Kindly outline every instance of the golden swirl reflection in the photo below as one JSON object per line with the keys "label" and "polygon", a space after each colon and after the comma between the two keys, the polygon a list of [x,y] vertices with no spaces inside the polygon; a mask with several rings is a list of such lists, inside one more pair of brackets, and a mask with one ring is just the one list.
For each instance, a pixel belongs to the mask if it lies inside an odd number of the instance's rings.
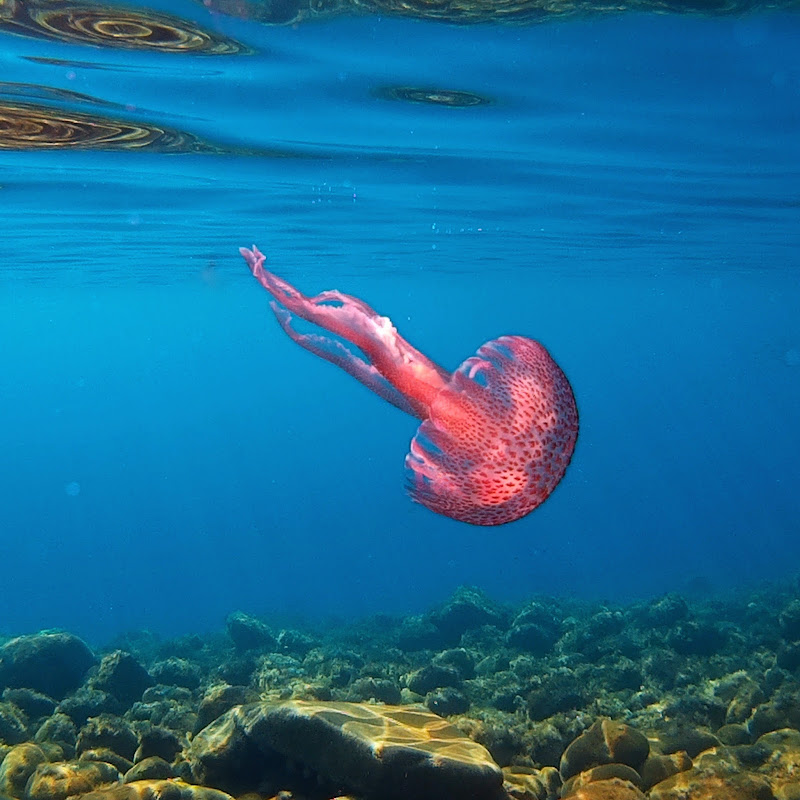
{"label": "golden swirl reflection", "polygon": [[384,99],[401,100],[411,102],[462,108],[488,104],[491,102],[488,98],[466,91],[436,88],[401,87],[387,87],[377,90],[376,95]]}
{"label": "golden swirl reflection", "polygon": [[267,24],[286,24],[336,15],[374,14],[435,20],[461,24],[494,23],[527,24],[572,16],[591,16],[645,11],[699,14],[709,16],[746,13],[761,9],[768,10],[797,7],[797,0],[197,0],[209,9],[240,18],[257,20]]}
{"label": "golden swirl reflection", "polygon": [[201,153],[218,152],[213,146],[187,133],[151,125],[137,124],[114,118],[75,112],[66,112],[31,103],[18,103],[0,102],[0,150],[54,150],[58,149],[137,150],[145,149],[159,152],[182,153]]}
{"label": "golden swirl reflection", "polygon": [[242,54],[251,52],[246,46],[220,34],[204,30],[190,22],[173,16],[147,10],[99,5],[78,5],[63,3],[58,0],[0,0],[0,29],[19,34],[68,42],[123,49],[148,50],[177,53],[186,52],[202,55],[219,55]]}

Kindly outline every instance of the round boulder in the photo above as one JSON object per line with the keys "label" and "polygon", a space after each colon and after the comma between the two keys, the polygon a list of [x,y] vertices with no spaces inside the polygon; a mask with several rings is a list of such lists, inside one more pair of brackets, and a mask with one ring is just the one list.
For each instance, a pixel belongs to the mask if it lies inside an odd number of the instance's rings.
{"label": "round boulder", "polygon": [[60,700],[70,691],[78,687],[89,669],[95,663],[95,657],[84,642],[80,638],[68,633],[42,633],[14,638],[0,647],[0,686],[31,689]]}
{"label": "round boulder", "polygon": [[111,695],[127,708],[135,702],[140,700],[144,691],[155,683],[154,679],[130,653],[119,650],[103,656],[97,675],[91,681],[93,688]]}
{"label": "round boulder", "polygon": [[108,763],[100,762],[64,762],[60,763],[44,763],[37,766],[26,785],[25,800],[64,800],[68,797],[87,793],[101,786],[116,783],[122,779],[117,769]]}
{"label": "round boulder", "polygon": [[38,745],[28,742],[14,747],[8,752],[0,765],[0,793],[12,797],[22,797],[28,780],[38,765],[43,763],[47,760],[44,751]]}
{"label": "round boulder", "polygon": [[605,764],[623,764],[638,771],[649,755],[649,743],[645,735],[625,724],[608,719],[599,719],[568,746],[561,758],[559,769],[564,780],[593,767]]}

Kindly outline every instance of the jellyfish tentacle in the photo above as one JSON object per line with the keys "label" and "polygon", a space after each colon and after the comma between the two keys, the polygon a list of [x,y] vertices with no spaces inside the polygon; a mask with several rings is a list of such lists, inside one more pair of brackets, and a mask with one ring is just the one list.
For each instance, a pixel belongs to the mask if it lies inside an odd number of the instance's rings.
{"label": "jellyfish tentacle", "polygon": [[265,255],[254,245],[252,251],[245,248],[240,248],[240,253],[245,259],[252,274],[267,291],[279,302],[290,307],[293,302],[301,301],[306,298],[293,286],[272,273],[268,272],[264,269]]}
{"label": "jellyfish tentacle", "polygon": [[343,293],[338,290],[327,290],[320,293],[312,298],[307,298],[316,306],[329,306],[333,303],[338,303],[342,306],[346,305],[355,309],[368,316],[378,316],[374,309],[365,302],[353,296]]}
{"label": "jellyfish tentacle", "polygon": [[[430,360],[401,337],[388,318],[381,316],[361,300],[335,290],[328,290],[315,297],[307,297],[290,284],[264,269],[265,256],[254,245],[252,250],[240,249],[253,275],[278,303],[293,314],[323,328],[355,345],[365,354],[367,364],[373,368],[405,399],[404,406],[391,402],[404,410],[411,408],[414,416],[425,419],[435,397],[447,385],[451,374]],[[374,381],[362,381],[363,368],[356,365],[351,368],[344,366],[345,362],[333,361],[374,390]]]}
{"label": "jellyfish tentacle", "polygon": [[293,341],[313,354],[338,366],[382,398],[404,412],[413,416],[417,413],[404,396],[385,379],[374,366],[355,355],[338,340],[316,334],[301,334],[292,327],[292,314],[285,308],[273,300],[271,307],[282,329]]}

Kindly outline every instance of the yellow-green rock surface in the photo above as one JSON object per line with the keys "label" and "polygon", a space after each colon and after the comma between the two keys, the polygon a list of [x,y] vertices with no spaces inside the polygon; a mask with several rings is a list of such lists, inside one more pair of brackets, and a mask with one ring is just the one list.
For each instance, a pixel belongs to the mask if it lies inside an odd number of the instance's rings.
{"label": "yellow-green rock surface", "polygon": [[236,780],[242,778],[241,763],[248,764],[252,786],[259,781],[258,769],[276,763],[276,757],[299,764],[339,790],[382,800],[440,800],[444,797],[467,797],[471,800],[504,800],[503,774],[484,747],[470,739],[445,720],[421,708],[410,706],[387,706],[342,702],[289,701],[281,703],[266,702],[236,707],[205,728],[192,740],[191,755],[194,770],[201,783],[237,791]]}

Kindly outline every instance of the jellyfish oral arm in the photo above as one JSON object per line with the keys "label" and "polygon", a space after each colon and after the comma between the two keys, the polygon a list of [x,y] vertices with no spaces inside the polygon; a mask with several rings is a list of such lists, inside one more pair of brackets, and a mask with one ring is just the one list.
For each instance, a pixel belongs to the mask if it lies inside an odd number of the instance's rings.
{"label": "jellyfish oral arm", "polygon": [[382,398],[406,413],[416,417],[416,411],[406,398],[385,379],[373,365],[356,356],[337,340],[315,334],[300,334],[291,327],[292,315],[282,306],[272,300],[271,307],[284,332],[296,343],[313,354],[334,364],[355,378]]}
{"label": "jellyfish oral arm", "polygon": [[[414,348],[400,336],[388,318],[379,315],[363,301],[337,291],[326,291],[314,297],[307,297],[290,284],[264,268],[265,256],[254,246],[252,250],[240,249],[253,275],[273,298],[271,306],[282,328],[293,341],[316,355],[337,365],[380,396],[400,409],[421,419],[428,418],[431,403],[450,380],[450,374]],[[292,315],[296,315],[352,343],[365,354],[366,360],[358,357],[337,340],[316,334],[301,334],[292,328]]]}

